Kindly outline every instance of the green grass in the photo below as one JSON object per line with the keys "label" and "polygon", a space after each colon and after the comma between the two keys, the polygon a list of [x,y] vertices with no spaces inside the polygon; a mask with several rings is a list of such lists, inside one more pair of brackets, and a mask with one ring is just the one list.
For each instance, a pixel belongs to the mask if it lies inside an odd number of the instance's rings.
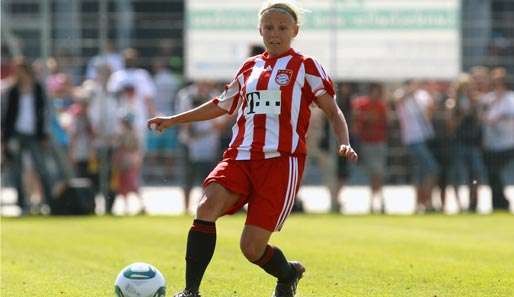
{"label": "green grass", "polygon": [[[300,284],[298,297],[357,296],[418,296],[429,297],[514,296],[514,216],[505,213],[485,216],[462,215],[456,216],[432,215],[403,217],[381,216],[352,217],[325,215],[293,216],[289,218],[283,231],[274,235],[271,243],[279,246],[289,258],[302,260],[308,270]],[[1,292],[2,297],[88,297],[113,296],[113,282],[118,272],[129,263],[143,261],[156,265],[167,278],[169,297],[183,286],[185,241],[191,221],[191,217],[114,217],[58,218],[34,217],[18,219],[2,219]],[[218,245],[213,259],[202,284],[202,292],[204,297],[270,297],[275,281],[257,267],[247,262],[239,250],[239,238],[244,221],[243,215],[222,218],[218,223]]]}

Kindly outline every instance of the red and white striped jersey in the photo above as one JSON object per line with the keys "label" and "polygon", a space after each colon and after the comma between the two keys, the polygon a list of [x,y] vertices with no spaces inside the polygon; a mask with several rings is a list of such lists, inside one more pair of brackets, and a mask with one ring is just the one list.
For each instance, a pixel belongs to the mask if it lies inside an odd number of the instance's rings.
{"label": "red and white striped jersey", "polygon": [[255,160],[271,158],[281,156],[297,156],[306,154],[306,133],[309,125],[310,115],[310,105],[317,97],[327,93],[335,99],[335,95],[333,83],[320,64],[315,60],[291,49],[282,55],[272,58],[266,53],[252,57],[245,61],[230,84],[225,87],[225,91],[218,97],[213,99],[213,102],[231,114],[237,110],[237,120],[232,129],[232,139],[229,146],[224,154],[224,158],[239,160]]}

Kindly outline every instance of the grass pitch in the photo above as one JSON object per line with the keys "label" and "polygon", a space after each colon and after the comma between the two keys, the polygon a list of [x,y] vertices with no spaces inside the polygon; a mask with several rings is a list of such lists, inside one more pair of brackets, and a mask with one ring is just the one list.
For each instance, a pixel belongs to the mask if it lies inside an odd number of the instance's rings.
{"label": "grass pitch", "polygon": [[[280,246],[289,259],[301,259],[308,271],[300,283],[298,297],[364,296],[418,296],[429,297],[514,296],[514,216],[505,213],[485,216],[465,215],[452,216],[434,215],[401,217],[377,216],[294,215],[289,218],[283,231],[274,235],[271,243]],[[38,217],[11,219],[1,218],[1,297],[90,297],[113,296],[113,282],[118,272],[129,263],[140,261],[151,263],[160,269],[168,280],[168,297],[183,287],[185,241],[192,218],[183,217],[68,217],[58,218]],[[270,297],[275,281],[257,267],[247,262],[239,250],[239,238],[244,221],[244,216],[231,216],[218,221],[218,244],[213,259],[202,284],[202,297]]]}

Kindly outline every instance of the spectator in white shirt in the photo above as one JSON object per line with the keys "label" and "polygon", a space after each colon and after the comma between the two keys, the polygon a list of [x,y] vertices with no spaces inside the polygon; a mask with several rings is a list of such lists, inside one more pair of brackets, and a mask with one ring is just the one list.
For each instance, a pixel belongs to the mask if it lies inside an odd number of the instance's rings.
{"label": "spectator in white shirt", "polygon": [[118,96],[120,107],[119,113],[124,115],[129,113],[134,115],[134,129],[138,135],[141,151],[145,151],[146,136],[147,132],[146,119],[155,115],[154,101],[156,90],[154,83],[149,73],[144,69],[137,67],[138,57],[138,52],[134,49],[127,49],[123,52],[124,62],[126,68],[115,72],[112,74],[108,83],[108,91]]}
{"label": "spectator in white shirt", "polygon": [[496,68],[491,71],[491,77],[492,91],[481,98],[483,106],[483,112],[481,116],[484,136],[483,140],[484,154],[487,170],[489,183],[493,194],[493,209],[509,209],[509,202],[506,198],[504,192],[503,170],[514,158],[514,92],[507,86],[507,74],[505,68]]}
{"label": "spectator in white shirt", "polygon": [[107,85],[111,72],[110,65],[101,62],[96,65],[97,76],[95,80],[90,80],[87,87],[91,95],[91,101],[89,111],[92,126],[95,137],[96,157],[99,162],[98,177],[95,183],[99,192],[101,193],[105,200],[106,209],[105,210],[107,214],[111,214],[114,201],[116,196],[116,192],[111,182],[112,172],[112,158],[115,147],[115,143],[116,137],[120,128],[120,118],[118,114],[118,105],[115,96],[107,90]]}
{"label": "spectator in white shirt", "polygon": [[431,122],[431,114],[434,108],[434,103],[432,98],[428,92],[420,88],[418,82],[414,81],[408,81],[403,87],[395,91],[394,94],[396,105],[396,110],[400,123],[402,141],[406,146],[414,164],[417,195],[417,211],[423,213],[427,208],[431,208],[430,204],[431,200],[432,190],[437,181],[439,167],[428,146],[428,142],[434,137],[434,129]]}

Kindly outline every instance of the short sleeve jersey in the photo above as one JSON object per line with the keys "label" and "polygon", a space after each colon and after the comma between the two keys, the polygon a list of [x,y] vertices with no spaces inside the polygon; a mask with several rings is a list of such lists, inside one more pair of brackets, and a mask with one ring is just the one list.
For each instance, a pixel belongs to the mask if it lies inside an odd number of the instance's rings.
{"label": "short sleeve jersey", "polygon": [[307,154],[306,143],[306,134],[309,124],[311,103],[315,102],[318,96],[329,94],[335,101],[335,93],[333,83],[320,64],[314,59],[290,49],[285,53],[272,59],[267,52],[250,58],[243,63],[232,82],[225,87],[225,91],[212,101],[230,114],[237,112],[237,119],[232,129],[232,138],[223,158],[238,160],[256,160],[272,158],[280,156],[299,156]]}

